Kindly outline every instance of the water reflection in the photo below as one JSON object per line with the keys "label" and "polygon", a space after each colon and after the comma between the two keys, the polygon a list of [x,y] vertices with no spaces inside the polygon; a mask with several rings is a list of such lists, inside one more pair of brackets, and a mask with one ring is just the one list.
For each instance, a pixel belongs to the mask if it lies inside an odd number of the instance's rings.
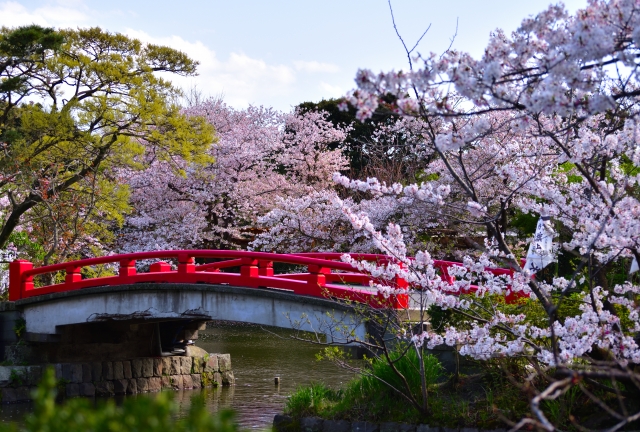
{"label": "water reflection", "polygon": [[[205,401],[212,411],[227,407],[236,410],[240,424],[247,428],[264,428],[272,424],[274,414],[281,412],[286,398],[297,386],[307,384],[314,381],[321,381],[331,386],[338,387],[352,377],[350,373],[325,362],[318,362],[315,358],[321,347],[291,339],[293,333],[280,329],[271,329],[267,331],[255,326],[239,326],[225,325],[203,331],[197,344],[209,352],[231,353],[232,365],[236,378],[236,385],[228,388],[213,389]],[[189,403],[188,391],[184,391],[180,403],[184,406]],[[281,377],[281,384],[276,386],[273,379],[277,376]]]}
{"label": "water reflection", "polygon": [[[200,332],[200,338],[196,344],[210,353],[231,353],[232,366],[236,379],[236,386],[198,390],[184,390],[175,393],[175,399],[180,408],[179,416],[187,415],[192,396],[204,392],[205,404],[212,413],[230,407],[236,411],[238,421],[243,428],[260,430],[268,428],[272,423],[274,415],[281,412],[286,398],[297,386],[307,384],[314,381],[321,381],[330,386],[337,387],[351,378],[351,374],[326,362],[317,362],[316,357],[320,347],[291,339],[293,333],[282,329],[271,328],[267,331],[256,326],[240,325],[233,325],[229,323],[217,323],[215,327]],[[25,414],[32,410],[32,403],[0,405],[0,422],[15,421],[20,423]],[[155,397],[153,393],[125,397]],[[273,379],[277,376],[281,377],[280,385],[276,386]],[[118,404],[125,398],[121,396],[115,400]]]}

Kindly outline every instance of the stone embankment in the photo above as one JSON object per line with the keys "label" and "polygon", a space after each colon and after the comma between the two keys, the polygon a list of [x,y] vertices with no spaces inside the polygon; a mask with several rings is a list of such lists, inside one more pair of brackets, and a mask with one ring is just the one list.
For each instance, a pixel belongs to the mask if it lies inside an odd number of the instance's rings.
{"label": "stone embankment", "polygon": [[[471,427],[462,427],[458,428],[450,427],[431,426],[424,424],[411,424],[396,422],[391,422],[375,423],[363,421],[357,421],[351,422],[344,420],[325,420],[315,417],[309,417],[303,418],[299,421],[294,421],[286,416],[275,415],[273,432],[506,432],[510,429],[501,428],[495,429],[482,429]],[[517,430],[527,431],[526,426]],[[636,429],[628,432],[640,432]]]}
{"label": "stone embankment", "polygon": [[[297,420],[285,415],[276,415],[273,424],[273,431],[276,432],[481,432],[480,429],[471,427],[451,428],[435,426],[431,426],[424,424],[410,424],[395,422],[371,423],[373,422],[357,421],[351,422],[343,420],[326,420],[316,417],[307,417]],[[506,429],[495,429],[489,432],[506,432]]]}
{"label": "stone embankment", "polygon": [[60,392],[69,397],[83,396],[90,397],[155,392],[165,389],[195,389],[223,385],[233,385],[235,380],[231,367],[231,359],[229,354],[208,354],[199,349],[192,349],[187,356],[151,357],[117,361],[74,363],[63,363],[29,366],[0,366],[0,394],[2,403],[10,403],[30,400],[31,392],[41,379],[43,371],[49,367],[54,369]]}

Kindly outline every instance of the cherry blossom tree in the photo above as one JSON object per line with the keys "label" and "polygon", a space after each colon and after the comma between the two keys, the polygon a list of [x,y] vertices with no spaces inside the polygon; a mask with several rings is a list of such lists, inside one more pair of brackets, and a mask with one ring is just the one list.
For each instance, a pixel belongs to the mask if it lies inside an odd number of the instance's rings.
{"label": "cherry blossom tree", "polygon": [[[281,197],[277,200],[272,210],[258,220],[265,229],[251,244],[251,248],[284,252],[314,251],[373,252],[375,248],[367,236],[349,229],[350,223],[337,204],[343,198],[352,208],[368,213],[377,228],[385,227],[392,218],[402,226],[413,249],[417,250],[418,245],[425,246],[420,238],[428,229],[442,225],[435,220],[425,221],[424,214],[417,216],[424,209],[384,196],[369,196],[367,187],[342,187],[339,182],[340,174],[333,173],[333,182],[310,195]],[[422,126],[420,120],[400,119],[394,122],[379,125],[372,130],[372,135],[367,138],[360,137],[359,142],[369,162],[362,168],[363,172],[394,180],[414,179],[425,174],[421,163],[426,163],[434,153],[425,148],[421,134]]]}
{"label": "cherry blossom tree", "polygon": [[[425,181],[389,184],[374,178],[363,181],[338,175],[334,178],[342,187],[389,199],[389,208],[406,205],[424,208],[424,219],[434,214],[487,233],[480,252],[463,257],[463,265],[450,267],[446,277],[435,263],[432,251],[422,250],[409,258],[406,234],[397,222],[380,229],[376,212],[371,215],[348,200],[333,199],[356,230],[365,233],[376,248],[393,258],[386,264],[357,261],[345,255],[344,260],[388,282],[374,286],[386,295],[407,291],[393,282],[399,277],[418,289],[413,298],[426,322],[426,307],[435,306],[456,311],[462,320],[441,331],[418,326],[397,333],[419,351],[442,344],[461,347],[459,353],[481,359],[516,357],[529,360],[532,373],[525,384],[531,396],[531,414],[514,427],[529,423],[546,430],[556,429],[542,409],[543,401],[556,399],[574,387],[611,418],[607,430],[615,431],[640,418],[627,402],[640,392],[640,377],[635,368],[640,362],[640,347],[635,336],[640,332],[639,285],[633,277],[616,278],[614,269],[629,267],[632,258],[640,259],[640,189],[640,146],[638,142],[638,83],[640,44],[640,5],[634,0],[591,1],[571,17],[561,4],[525,20],[511,36],[495,31],[481,59],[452,50],[440,55],[410,55],[409,70],[376,74],[362,69],[356,76],[357,87],[346,100],[358,110],[359,119],[366,119],[379,109],[391,110],[401,117],[421,121],[424,144],[436,157],[424,166]],[[550,217],[557,229],[561,255],[570,257],[573,268],[550,277],[535,277],[520,264],[522,244],[509,236],[511,215],[516,212]],[[499,299],[516,292],[530,300],[522,300],[531,314],[515,311]],[[513,274],[498,274],[490,268],[509,267]],[[594,393],[595,387],[613,397],[613,402]],[[428,413],[426,392],[422,408]]]}
{"label": "cherry blossom tree", "polygon": [[[332,174],[346,167],[346,160],[339,150],[330,150],[328,144],[345,139],[345,130],[334,126],[326,120],[324,114],[315,112],[285,114],[264,107],[250,107],[245,110],[234,110],[218,100],[208,100],[184,110],[187,115],[202,116],[216,128],[218,143],[211,148],[210,155],[214,162],[206,165],[189,164],[181,160],[165,161],[152,161],[149,169],[137,173],[131,172],[125,173],[132,192],[132,204],[136,211],[128,219],[122,238],[122,250],[129,251],[162,248],[244,248],[260,230],[258,218],[268,213],[279,199],[295,199],[324,190],[332,184]],[[153,160],[154,154],[146,154],[145,158]]]}

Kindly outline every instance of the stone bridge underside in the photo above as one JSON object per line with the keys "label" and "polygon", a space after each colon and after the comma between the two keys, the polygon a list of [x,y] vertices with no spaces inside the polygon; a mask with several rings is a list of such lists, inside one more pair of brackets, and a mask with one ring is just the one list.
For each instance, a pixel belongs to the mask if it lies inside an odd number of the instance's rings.
{"label": "stone bridge underside", "polygon": [[[34,337],[59,334],[63,326],[91,323],[147,323],[183,320],[201,321],[218,320],[242,322],[321,333],[327,335],[327,342],[345,343],[344,331],[353,332],[358,338],[365,339],[365,325],[349,305],[341,304],[330,300],[296,295],[283,290],[244,288],[222,285],[194,284],[148,284],[99,287],[42,296],[16,301],[16,307],[26,321],[26,333]],[[341,328],[340,334],[332,331],[337,327]]]}

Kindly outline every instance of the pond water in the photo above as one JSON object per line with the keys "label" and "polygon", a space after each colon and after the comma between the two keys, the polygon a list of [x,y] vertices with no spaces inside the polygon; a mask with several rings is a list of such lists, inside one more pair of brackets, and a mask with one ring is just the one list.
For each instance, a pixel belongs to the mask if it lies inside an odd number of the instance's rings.
{"label": "pond water", "polygon": [[[176,392],[175,399],[180,407],[180,416],[188,411],[191,398],[196,393],[204,392],[206,405],[211,412],[216,412],[221,409],[230,408],[236,411],[238,421],[242,428],[262,430],[268,428],[272,423],[275,414],[281,413],[287,396],[299,386],[315,381],[321,381],[330,386],[337,387],[352,378],[352,374],[325,361],[316,361],[316,354],[322,349],[318,346],[291,339],[293,333],[286,330],[270,328],[266,330],[256,326],[224,324],[199,332],[200,337],[195,344],[211,353],[231,353],[232,368],[236,379],[236,386],[198,390],[188,390]],[[31,404],[0,405],[0,421],[20,421],[25,414],[31,410]],[[153,397],[152,393],[125,397]],[[280,385],[276,386],[273,379],[278,375],[281,379]]]}
{"label": "pond water", "polygon": [[[316,354],[321,350],[319,346],[291,339],[293,333],[285,330],[270,328],[268,331],[255,326],[236,326],[227,325],[202,331],[196,344],[211,353],[231,353],[232,367],[236,380],[235,386],[212,389],[206,392],[206,402],[212,412],[225,408],[233,408],[236,412],[239,423],[245,428],[264,429],[272,424],[274,415],[281,412],[287,396],[299,386],[316,381],[321,381],[330,386],[337,387],[352,378],[352,374],[325,361],[316,361]],[[193,391],[183,391],[176,395],[181,405],[181,412],[186,412]],[[277,375],[281,378],[279,387],[274,384],[274,379]]]}

